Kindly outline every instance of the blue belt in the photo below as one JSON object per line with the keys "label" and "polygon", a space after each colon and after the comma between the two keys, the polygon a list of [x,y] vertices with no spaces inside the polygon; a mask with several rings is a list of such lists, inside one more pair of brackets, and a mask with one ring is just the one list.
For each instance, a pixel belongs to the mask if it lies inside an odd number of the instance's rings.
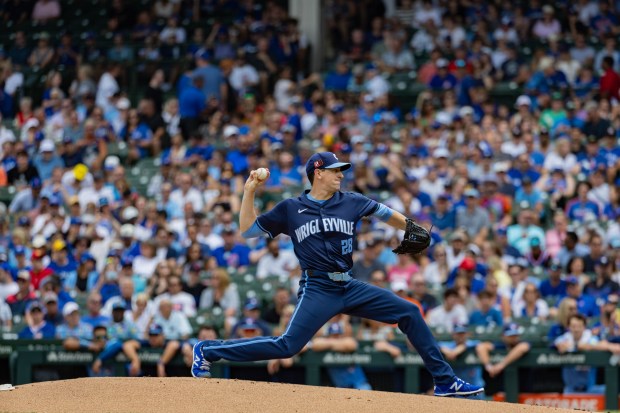
{"label": "blue belt", "polygon": [[324,275],[333,281],[342,282],[348,281],[352,279],[351,274],[350,276],[350,271],[344,272],[328,272],[316,270],[306,270],[307,275],[311,277],[319,275]]}

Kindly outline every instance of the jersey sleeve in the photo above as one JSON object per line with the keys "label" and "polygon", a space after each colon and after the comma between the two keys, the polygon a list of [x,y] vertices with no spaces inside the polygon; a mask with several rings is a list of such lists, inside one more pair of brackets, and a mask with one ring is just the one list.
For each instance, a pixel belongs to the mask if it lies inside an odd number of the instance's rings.
{"label": "jersey sleeve", "polygon": [[353,192],[349,192],[350,195],[356,206],[356,210],[358,213],[358,219],[371,215],[376,212],[379,207],[379,203],[363,195]]}
{"label": "jersey sleeve", "polygon": [[270,237],[273,238],[282,233],[288,235],[288,226],[287,199],[279,203],[270,211],[257,217],[256,223],[260,228],[264,232]]}

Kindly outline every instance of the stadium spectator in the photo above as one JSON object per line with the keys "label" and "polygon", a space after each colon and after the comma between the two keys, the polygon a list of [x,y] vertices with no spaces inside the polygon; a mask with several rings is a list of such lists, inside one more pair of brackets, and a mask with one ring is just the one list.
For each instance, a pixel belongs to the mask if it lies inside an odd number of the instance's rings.
{"label": "stadium spectator", "polygon": [[186,315],[180,310],[174,309],[175,306],[172,300],[168,298],[161,298],[158,302],[158,311],[153,318],[153,322],[160,326],[163,329],[165,337],[169,339],[180,340],[185,340],[191,335],[192,329]]}
{"label": "stadium spectator", "polygon": [[478,308],[469,315],[469,325],[474,326],[481,326],[490,327],[503,325],[503,316],[501,311],[494,307],[495,302],[493,301],[495,296],[491,291],[483,290],[477,294],[478,302]]}
{"label": "stadium spectator", "polygon": [[[587,327],[587,321],[585,316],[581,314],[570,315],[568,322],[568,327],[569,331],[557,338],[554,342],[555,348],[561,353],[580,351],[610,351],[616,354],[620,353],[620,345],[599,340]],[[596,385],[596,369],[588,366],[578,366],[576,367],[565,367],[561,370],[564,383],[564,394],[579,393],[604,393],[604,385]]]}
{"label": "stadium spectator", "polygon": [[44,339],[54,339],[56,327],[52,323],[48,322],[44,319],[45,311],[45,306],[36,300],[31,302],[26,310],[26,319],[28,324],[18,334],[18,339],[29,339],[33,340]]}
{"label": "stadium spectator", "polygon": [[244,330],[247,330],[249,325],[252,332],[253,336],[271,336],[271,328],[268,323],[261,318],[261,307],[259,301],[255,298],[249,298],[245,303],[243,309],[243,319],[233,326],[230,332],[230,338],[237,338],[241,337],[245,334]]}
{"label": "stadium spectator", "polygon": [[273,296],[272,303],[264,310],[262,315],[262,319],[270,324],[275,325],[279,324],[283,313],[286,309],[291,303],[291,295],[287,287],[282,286],[275,289]]}
{"label": "stadium spectator", "polygon": [[5,300],[10,296],[17,294],[19,290],[19,286],[17,282],[13,280],[11,273],[11,269],[8,264],[2,263],[0,266],[0,299]]}
{"label": "stadium spectator", "polygon": [[513,304],[513,314],[516,319],[524,317],[531,318],[536,318],[543,321],[547,319],[549,315],[549,310],[547,302],[540,297],[540,293],[536,285],[531,283],[526,283],[523,293],[522,299]]}
{"label": "stadium spectator", "polygon": [[86,303],[88,313],[81,317],[82,322],[86,323],[90,325],[94,328],[97,326],[107,326],[111,321],[110,317],[101,314],[102,302],[102,296],[98,292],[94,291],[88,295]]}
{"label": "stadium spectator", "polygon": [[18,290],[15,294],[7,296],[6,302],[9,306],[13,315],[19,315],[23,316],[29,303],[37,299],[35,292],[31,287],[31,278],[30,273],[26,270],[20,270],[17,275],[17,280]]}
{"label": "stadium spectator", "polygon": [[458,303],[458,298],[459,296],[457,290],[453,288],[449,288],[444,291],[443,296],[443,305],[438,306],[428,312],[426,319],[429,326],[435,328],[441,327],[445,332],[452,332],[453,325],[460,324],[467,324],[468,320],[467,311],[463,305]]}
{"label": "stadium spectator", "polygon": [[[331,319],[319,332],[316,337],[314,337],[309,345],[312,350],[317,352],[326,351],[330,351],[342,353],[349,353],[354,352],[359,345],[353,336],[352,328],[346,316],[338,315]],[[328,372],[330,379],[335,387],[344,388],[350,388],[362,390],[371,390],[371,387],[362,368],[358,365],[335,367],[329,367]]]}
{"label": "stadium spectator", "polygon": [[286,282],[290,277],[292,272],[298,268],[299,264],[292,251],[280,249],[280,241],[277,239],[269,239],[267,241],[265,254],[258,260],[256,276],[259,279],[263,279],[269,276],[278,276],[281,282]]}
{"label": "stadium spectator", "polygon": [[218,268],[213,271],[210,281],[209,288],[205,289],[201,295],[199,305],[200,310],[208,310],[217,307],[221,308],[225,317],[225,323],[226,331],[230,331],[233,325],[237,322],[236,318],[241,308],[239,292],[235,283],[231,283],[230,277],[224,268]]}
{"label": "stadium spectator", "polygon": [[562,276],[563,269],[558,259],[552,259],[550,262],[547,272],[548,278],[541,281],[538,289],[542,298],[545,299],[551,299],[555,298],[557,299],[566,295],[566,283]]}
{"label": "stadium spectator", "polygon": [[162,349],[163,351],[157,363],[157,377],[166,377],[166,366],[176,354],[180,348],[180,342],[176,340],[167,340],[164,334],[162,327],[156,324],[150,324],[148,331],[148,338],[145,340],[129,340],[123,343],[122,350],[130,361],[129,376],[139,376],[142,372],[141,362],[138,353],[139,348],[147,348]]}
{"label": "stadium spectator", "polygon": [[75,351],[82,349],[87,349],[93,351],[100,351],[103,347],[102,343],[92,342],[92,327],[89,325],[80,321],[79,310],[79,306],[75,303],[68,303],[63,309],[62,314],[65,321],[56,328],[56,338],[63,340],[63,346],[66,350]]}
{"label": "stadium spectator", "polygon": [[[501,374],[507,366],[522,358],[531,348],[530,343],[521,340],[522,328],[515,323],[510,323],[503,328],[502,341],[498,343],[488,342],[481,342],[476,347],[476,351],[481,363],[491,378],[493,378]],[[491,363],[490,353],[499,350],[506,350],[507,354],[500,362],[495,364]]]}
{"label": "stadium spectator", "polygon": [[559,337],[568,331],[569,318],[573,315],[578,313],[577,301],[571,297],[563,297],[560,301],[555,312],[557,322],[551,326],[548,332],[548,338],[550,342],[552,342]]}

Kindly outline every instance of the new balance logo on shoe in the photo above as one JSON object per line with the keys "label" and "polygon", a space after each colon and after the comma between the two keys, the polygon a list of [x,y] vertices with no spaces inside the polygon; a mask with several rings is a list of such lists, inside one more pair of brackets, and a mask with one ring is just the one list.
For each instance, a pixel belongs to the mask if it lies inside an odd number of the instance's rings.
{"label": "new balance logo on shoe", "polygon": [[463,384],[455,381],[450,387],[450,390],[455,390],[453,391],[457,392],[462,388]]}

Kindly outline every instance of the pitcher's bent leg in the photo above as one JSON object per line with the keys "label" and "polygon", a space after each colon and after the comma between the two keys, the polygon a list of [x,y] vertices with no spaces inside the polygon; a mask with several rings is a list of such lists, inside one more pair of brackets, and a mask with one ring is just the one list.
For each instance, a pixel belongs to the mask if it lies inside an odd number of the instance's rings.
{"label": "pitcher's bent leg", "polygon": [[399,329],[405,333],[422,358],[428,370],[431,374],[436,384],[450,383],[455,376],[452,367],[445,361],[437,343],[431,331],[424,320],[417,306],[399,297],[390,291],[376,286],[355,280],[349,283],[344,310],[347,314],[375,320],[390,324],[398,323]]}

